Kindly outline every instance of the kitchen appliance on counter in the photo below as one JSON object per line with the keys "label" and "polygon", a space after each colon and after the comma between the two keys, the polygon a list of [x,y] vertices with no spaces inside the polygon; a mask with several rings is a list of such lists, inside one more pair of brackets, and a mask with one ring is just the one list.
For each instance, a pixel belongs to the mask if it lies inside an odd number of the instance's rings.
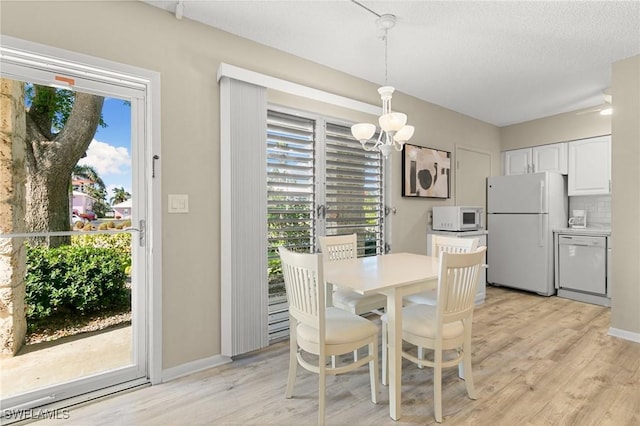
{"label": "kitchen appliance on counter", "polygon": [[488,213],[487,218],[488,240],[487,259],[490,266],[487,272],[487,283],[516,288],[547,296],[555,294],[553,259],[553,229],[567,226],[568,201],[566,181],[563,175],[550,172],[488,177],[487,182]]}
{"label": "kitchen appliance on counter", "polygon": [[568,223],[571,228],[580,229],[584,229],[587,227],[586,216],[586,210],[573,210],[572,215],[569,219]]}
{"label": "kitchen appliance on counter", "polygon": [[483,228],[482,219],[483,207],[459,206],[435,206],[432,211],[432,230],[455,231],[468,231],[479,230]]}

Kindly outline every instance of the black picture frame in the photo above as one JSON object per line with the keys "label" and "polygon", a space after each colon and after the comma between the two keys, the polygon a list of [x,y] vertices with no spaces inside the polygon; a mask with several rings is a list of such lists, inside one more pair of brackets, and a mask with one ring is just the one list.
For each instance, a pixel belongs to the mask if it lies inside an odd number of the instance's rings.
{"label": "black picture frame", "polygon": [[409,144],[404,144],[402,154],[402,197],[433,198],[446,199],[450,198],[451,166],[451,152]]}

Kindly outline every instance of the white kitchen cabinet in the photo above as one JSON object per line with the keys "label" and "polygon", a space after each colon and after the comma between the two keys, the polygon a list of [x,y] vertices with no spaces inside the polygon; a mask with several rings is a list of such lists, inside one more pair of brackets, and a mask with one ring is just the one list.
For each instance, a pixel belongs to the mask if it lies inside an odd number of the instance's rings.
{"label": "white kitchen cabinet", "polygon": [[531,173],[549,171],[563,174],[567,174],[568,170],[567,163],[567,143],[557,143],[529,148],[506,151],[503,152],[503,174],[507,175]]}
{"label": "white kitchen cabinet", "polygon": [[521,149],[506,151],[502,152],[503,168],[503,175],[510,175],[525,174],[530,172],[532,161],[532,148],[524,148],[526,149]]}
{"label": "white kitchen cabinet", "polygon": [[599,137],[573,141],[569,143],[569,159],[568,196],[610,194],[611,168],[611,137],[608,135]]}
{"label": "white kitchen cabinet", "polygon": [[545,171],[556,172],[563,174],[567,174],[568,170],[567,161],[567,152],[568,150],[567,143],[555,143],[557,144],[552,144],[534,147],[532,148],[533,166],[533,172],[543,172]]}

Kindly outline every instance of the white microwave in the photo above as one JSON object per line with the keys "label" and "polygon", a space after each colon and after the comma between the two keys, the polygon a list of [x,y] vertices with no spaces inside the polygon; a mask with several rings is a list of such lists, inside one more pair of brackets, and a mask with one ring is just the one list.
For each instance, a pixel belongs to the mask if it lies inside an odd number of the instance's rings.
{"label": "white microwave", "polygon": [[457,231],[467,231],[483,229],[482,218],[483,207],[457,206],[443,206],[439,207],[433,207],[432,218],[432,230]]}

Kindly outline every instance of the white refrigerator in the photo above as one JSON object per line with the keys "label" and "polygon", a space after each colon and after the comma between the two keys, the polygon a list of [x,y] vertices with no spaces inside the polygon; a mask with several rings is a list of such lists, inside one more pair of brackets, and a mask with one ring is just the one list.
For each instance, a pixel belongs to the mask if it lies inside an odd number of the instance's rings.
{"label": "white refrigerator", "polygon": [[566,227],[568,210],[567,186],[565,177],[559,173],[544,172],[540,173],[488,177],[487,182],[487,217],[488,241],[487,260],[488,266],[487,283],[520,289],[548,296],[555,293],[553,259],[553,229]]}

